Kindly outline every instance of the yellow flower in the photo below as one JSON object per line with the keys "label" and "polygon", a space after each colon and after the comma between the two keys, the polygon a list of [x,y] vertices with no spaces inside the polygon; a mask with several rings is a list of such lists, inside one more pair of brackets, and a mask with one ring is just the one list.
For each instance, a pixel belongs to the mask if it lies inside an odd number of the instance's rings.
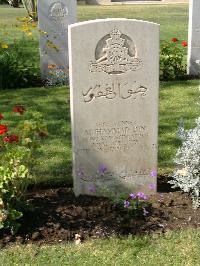
{"label": "yellow flower", "polygon": [[34,22],[32,22],[31,26],[34,28],[38,25]]}
{"label": "yellow flower", "polygon": [[32,32],[27,32],[26,35],[28,36],[32,36]]}
{"label": "yellow flower", "polygon": [[2,43],[1,46],[1,48],[6,49],[9,47],[6,43]]}

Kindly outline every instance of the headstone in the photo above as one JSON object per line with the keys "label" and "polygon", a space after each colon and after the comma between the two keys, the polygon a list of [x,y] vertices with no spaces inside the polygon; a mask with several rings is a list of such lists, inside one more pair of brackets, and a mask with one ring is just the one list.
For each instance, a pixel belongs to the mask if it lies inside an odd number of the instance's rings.
{"label": "headstone", "polygon": [[62,69],[63,71],[67,71],[68,69],[68,25],[76,22],[76,0],[61,0],[57,1],[53,0],[39,0],[38,3],[38,17],[39,21],[40,43],[40,52],[41,72],[44,79],[48,76],[49,71],[52,71],[52,68]]}
{"label": "headstone", "polygon": [[86,4],[95,5],[105,5],[111,3],[111,0],[86,0]]}
{"label": "headstone", "polygon": [[71,108],[73,153],[73,166],[74,188],[75,194],[90,194],[95,195],[105,189],[114,193],[139,191],[151,193],[151,189],[156,187],[157,149],[158,119],[159,64],[159,25],[148,22],[125,19],[106,19],[77,23],[69,26],[69,49]]}
{"label": "headstone", "polygon": [[189,6],[189,20],[188,39],[188,74],[191,75],[195,76],[199,74],[199,65],[198,63],[200,59],[200,1],[198,0],[191,0]]}

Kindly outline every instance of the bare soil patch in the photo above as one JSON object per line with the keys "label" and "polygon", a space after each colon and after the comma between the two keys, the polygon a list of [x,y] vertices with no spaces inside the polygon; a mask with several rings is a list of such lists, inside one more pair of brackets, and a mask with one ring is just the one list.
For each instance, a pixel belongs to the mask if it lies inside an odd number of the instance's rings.
{"label": "bare soil patch", "polygon": [[125,215],[124,210],[117,206],[113,206],[109,200],[102,197],[80,196],[76,198],[73,193],[72,187],[64,187],[52,189],[46,189],[29,192],[27,199],[33,206],[33,210],[26,212],[21,220],[22,227],[14,237],[5,231],[1,231],[0,238],[0,245],[4,246],[12,242],[23,243],[54,244],[64,242],[73,241],[76,234],[80,234],[83,241],[89,238],[99,238],[108,237],[114,234],[121,236],[130,234],[135,235],[140,235],[157,233],[161,234],[171,230],[191,228],[196,228],[200,227],[200,209],[196,210],[192,208],[191,200],[188,195],[179,191],[172,191],[166,181],[166,177],[159,177],[159,193],[151,197],[152,207],[147,217],[135,218],[128,220],[124,219]]}

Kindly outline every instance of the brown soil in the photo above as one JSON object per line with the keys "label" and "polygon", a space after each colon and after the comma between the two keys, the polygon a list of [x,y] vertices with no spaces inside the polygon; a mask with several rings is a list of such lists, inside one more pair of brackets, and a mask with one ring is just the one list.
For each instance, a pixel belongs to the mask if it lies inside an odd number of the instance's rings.
{"label": "brown soil", "polygon": [[33,211],[26,212],[21,220],[22,225],[19,231],[15,236],[11,236],[9,233],[1,232],[0,239],[0,245],[3,246],[11,242],[24,243],[30,243],[34,242],[39,244],[48,243],[58,243],[62,242],[73,241],[76,234],[80,234],[83,241],[89,238],[98,238],[107,237],[113,234],[122,235],[126,235],[131,234],[136,235],[140,235],[156,233],[165,233],[165,231],[189,228],[196,228],[200,227],[200,209],[194,210],[190,199],[187,194],[182,193],[179,191],[170,191],[170,187],[167,185],[164,177],[159,179],[159,188],[160,192],[151,197],[152,207],[148,216],[141,218],[135,218],[125,222],[123,211],[118,207],[111,204],[108,199],[88,196],[80,196],[75,198],[72,187],[52,189],[46,189],[34,192],[30,192],[28,196],[28,200],[34,207]]}

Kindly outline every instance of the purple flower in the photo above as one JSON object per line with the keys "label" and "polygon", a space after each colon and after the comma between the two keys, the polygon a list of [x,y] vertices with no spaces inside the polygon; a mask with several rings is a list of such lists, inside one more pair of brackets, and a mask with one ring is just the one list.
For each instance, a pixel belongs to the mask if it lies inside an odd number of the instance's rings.
{"label": "purple flower", "polygon": [[156,177],[157,175],[157,171],[154,169],[153,169],[150,174],[151,177]]}
{"label": "purple flower", "polygon": [[148,213],[150,213],[146,210],[147,209],[143,207],[142,210],[143,208],[143,215],[146,216],[147,216]]}
{"label": "purple flower", "polygon": [[142,192],[139,192],[136,194],[139,199],[148,200],[148,196],[146,195]]}
{"label": "purple flower", "polygon": [[136,194],[132,193],[130,193],[129,196],[131,199],[135,199],[137,197]]}
{"label": "purple flower", "polygon": [[124,202],[124,208],[129,208],[130,204],[130,202],[126,200]]}
{"label": "purple flower", "polygon": [[107,170],[107,168],[105,164],[100,164],[99,167],[99,173],[101,174],[105,174],[105,173]]}
{"label": "purple flower", "polygon": [[85,175],[83,170],[81,169],[79,169],[77,173],[77,175],[81,178],[85,177],[83,176]]}
{"label": "purple flower", "polygon": [[151,190],[155,190],[156,188],[156,184],[152,184],[154,183],[150,184],[149,183],[148,188]]}
{"label": "purple flower", "polygon": [[96,186],[94,184],[90,184],[88,187],[88,191],[92,193],[95,193],[96,191]]}

